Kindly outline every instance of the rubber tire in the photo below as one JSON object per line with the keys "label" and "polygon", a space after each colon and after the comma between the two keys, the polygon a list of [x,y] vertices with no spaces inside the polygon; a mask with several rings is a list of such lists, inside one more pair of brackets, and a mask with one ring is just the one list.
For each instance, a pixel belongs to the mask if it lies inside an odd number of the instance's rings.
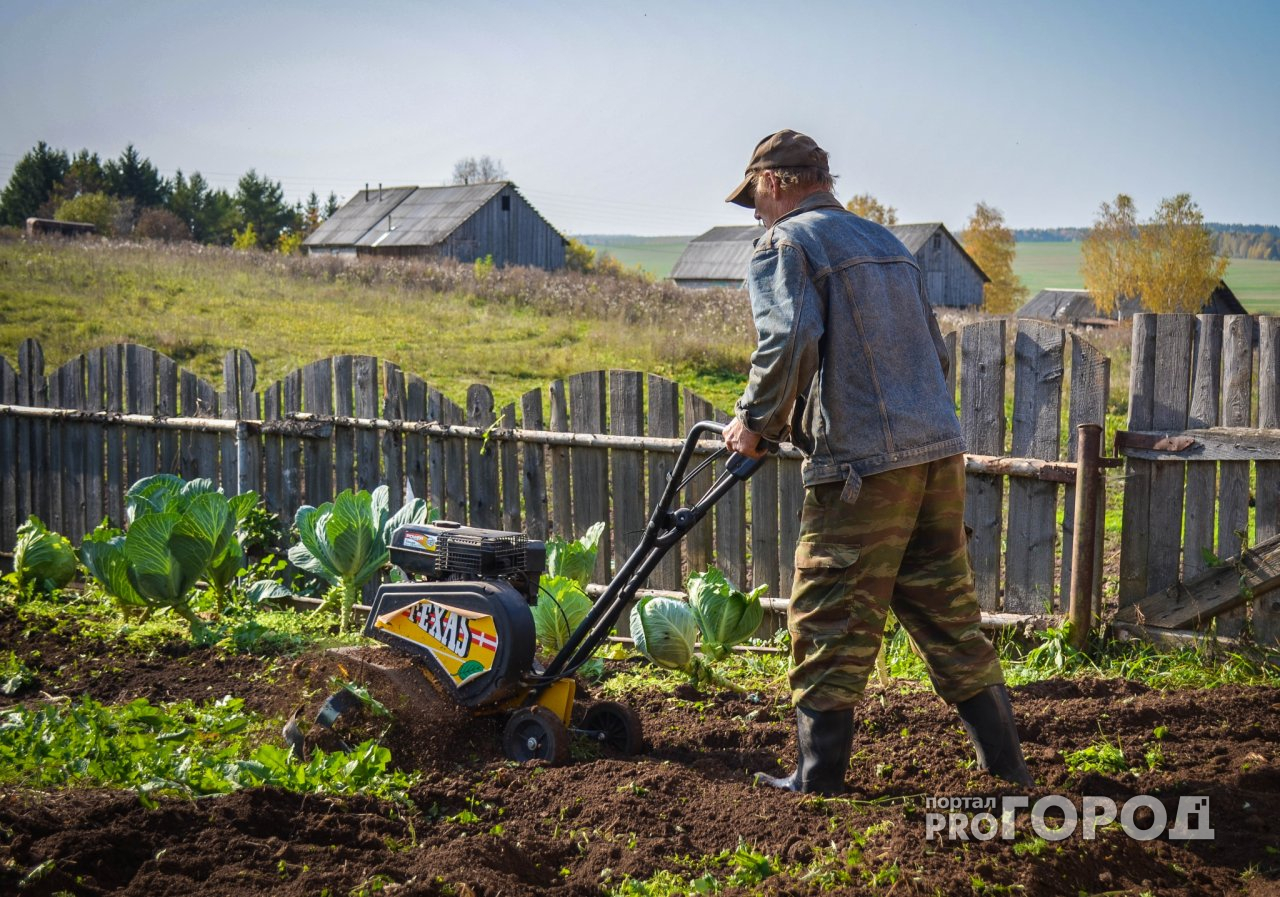
{"label": "rubber tire", "polygon": [[570,735],[567,728],[556,714],[544,707],[536,706],[515,711],[508,720],[503,733],[503,752],[509,759],[519,762],[542,760],[558,766],[568,760]]}
{"label": "rubber tire", "polygon": [[625,756],[635,755],[643,751],[644,741],[642,725],[638,716],[630,707],[621,703],[606,701],[592,704],[584,715],[581,728],[586,730],[599,731],[604,734],[604,739],[598,742],[601,746]]}

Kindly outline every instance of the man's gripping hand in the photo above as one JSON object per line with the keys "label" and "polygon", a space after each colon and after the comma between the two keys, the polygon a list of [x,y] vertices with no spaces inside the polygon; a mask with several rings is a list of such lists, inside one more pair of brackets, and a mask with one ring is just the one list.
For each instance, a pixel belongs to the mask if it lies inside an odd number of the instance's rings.
{"label": "man's gripping hand", "polygon": [[737,453],[754,459],[763,457],[766,453],[760,444],[761,440],[760,434],[751,431],[736,417],[726,427],[723,434],[724,441],[729,449]]}

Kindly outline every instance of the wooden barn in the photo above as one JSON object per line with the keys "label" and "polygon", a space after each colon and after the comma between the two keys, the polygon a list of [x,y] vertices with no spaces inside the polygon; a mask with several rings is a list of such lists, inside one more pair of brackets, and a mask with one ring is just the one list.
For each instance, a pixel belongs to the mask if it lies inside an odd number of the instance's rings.
{"label": "wooden barn", "polygon": [[[1108,326],[1144,311],[1140,299],[1125,299],[1108,315],[1101,314],[1087,290],[1050,288],[1042,290],[1017,310],[1016,317],[1043,320],[1062,325],[1093,326]],[[1218,285],[1206,300],[1198,313],[1220,315],[1248,313],[1225,281],[1219,281]]]}
{"label": "wooden barn", "polygon": [[566,239],[537,212],[510,182],[501,181],[462,186],[381,188],[361,190],[302,242],[307,254],[317,255],[452,258],[467,264],[490,255],[497,266],[521,265],[553,270],[564,267]]}
{"label": "wooden barn", "polygon": [[[946,307],[981,306],[983,285],[990,280],[941,223],[893,225],[889,228],[916,258],[926,276],[926,284],[932,305]],[[695,288],[743,286],[754,242],[765,230],[759,226],[724,226],[713,228],[690,242],[672,270],[671,279],[681,286]]]}

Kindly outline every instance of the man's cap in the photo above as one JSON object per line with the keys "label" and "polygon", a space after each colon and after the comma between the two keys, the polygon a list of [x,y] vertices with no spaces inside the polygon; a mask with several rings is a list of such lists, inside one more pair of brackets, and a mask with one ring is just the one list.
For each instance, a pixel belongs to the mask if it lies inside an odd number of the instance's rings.
{"label": "man's cap", "polygon": [[749,208],[755,208],[754,184],[756,174],[767,169],[801,167],[814,168],[829,174],[828,155],[812,138],[790,129],[784,129],[766,137],[758,143],[745,173],[744,179],[725,201]]}

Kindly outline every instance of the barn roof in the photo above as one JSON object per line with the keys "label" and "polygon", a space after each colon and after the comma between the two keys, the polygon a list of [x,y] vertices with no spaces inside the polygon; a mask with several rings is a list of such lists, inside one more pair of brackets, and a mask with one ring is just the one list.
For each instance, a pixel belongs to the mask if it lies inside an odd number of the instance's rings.
{"label": "barn roof", "polygon": [[[1118,314],[1113,310],[1109,316],[1100,313],[1089,291],[1078,289],[1044,288],[1030,300],[1018,309],[1015,316],[1056,322],[1116,319]],[[1225,282],[1220,280],[1217,286],[1207,299],[1200,310],[1201,314],[1247,314],[1246,310]],[[1122,299],[1119,304],[1119,317],[1128,318],[1144,310],[1139,299]]]}
{"label": "barn roof", "polygon": [[347,246],[374,247],[435,245],[446,239],[497,194],[507,187],[520,194],[514,184],[505,180],[471,185],[428,187],[403,187],[383,188],[376,194],[372,191],[360,191],[304,240],[304,246]]}
{"label": "barn roof", "polygon": [[715,227],[691,241],[673,267],[670,278],[678,280],[744,281],[755,240],[765,232],[763,226],[727,226]]}
{"label": "barn roof", "polygon": [[[765,232],[763,226],[721,226],[713,228],[691,241],[671,272],[671,279],[738,281],[745,279],[754,241]],[[941,222],[926,223],[888,226],[889,230],[915,255],[925,246],[934,233],[940,230],[956,247],[986,284],[990,279],[964,250]]]}

